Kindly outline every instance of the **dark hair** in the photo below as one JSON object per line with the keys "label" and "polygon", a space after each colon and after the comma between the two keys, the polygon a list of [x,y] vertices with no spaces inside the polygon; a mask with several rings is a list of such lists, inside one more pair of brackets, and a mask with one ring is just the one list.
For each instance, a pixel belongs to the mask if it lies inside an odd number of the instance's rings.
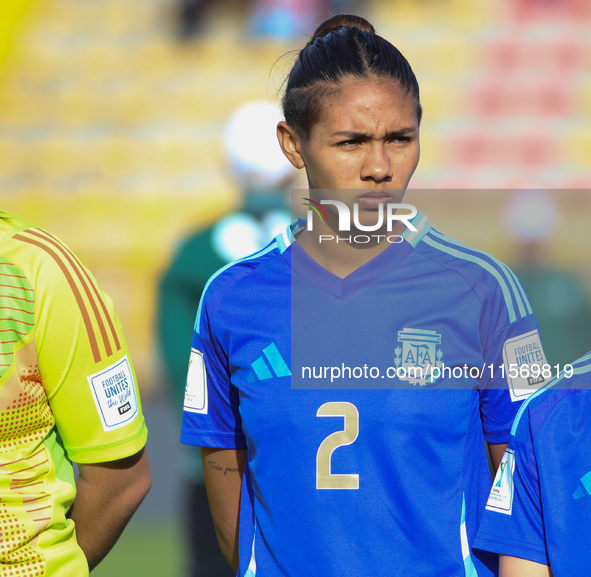
{"label": "dark hair", "polygon": [[282,102],[283,112],[287,123],[306,140],[309,136],[311,128],[319,119],[322,104],[325,99],[338,93],[340,83],[347,76],[362,78],[372,75],[378,77],[396,80],[402,89],[415,98],[417,102],[417,117],[420,124],[422,109],[420,104],[418,83],[409,63],[399,50],[386,40],[375,33],[374,27],[365,19],[354,15],[341,14],[331,17],[320,24],[307,44],[299,53],[298,57],[290,72]]}

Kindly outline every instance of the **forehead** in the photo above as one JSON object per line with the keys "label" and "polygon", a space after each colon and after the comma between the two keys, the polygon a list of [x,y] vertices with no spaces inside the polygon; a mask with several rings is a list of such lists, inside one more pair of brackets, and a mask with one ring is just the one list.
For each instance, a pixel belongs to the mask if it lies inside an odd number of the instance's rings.
{"label": "forehead", "polygon": [[337,92],[326,98],[322,105],[318,121],[315,126],[322,130],[340,131],[347,130],[363,131],[384,129],[388,131],[411,127],[416,124],[417,103],[415,98],[401,89],[397,81],[373,77],[360,79],[349,77],[342,82]]}

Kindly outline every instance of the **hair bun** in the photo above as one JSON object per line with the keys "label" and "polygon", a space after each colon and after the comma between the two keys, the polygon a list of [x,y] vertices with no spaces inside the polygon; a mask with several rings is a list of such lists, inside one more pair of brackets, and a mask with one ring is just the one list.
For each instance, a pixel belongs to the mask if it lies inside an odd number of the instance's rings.
{"label": "hair bun", "polygon": [[359,16],[348,14],[338,14],[327,19],[318,26],[308,44],[309,45],[313,44],[316,39],[325,37],[327,35],[332,32],[337,31],[344,27],[356,27],[366,32],[375,34],[375,30],[372,24],[365,19]]}

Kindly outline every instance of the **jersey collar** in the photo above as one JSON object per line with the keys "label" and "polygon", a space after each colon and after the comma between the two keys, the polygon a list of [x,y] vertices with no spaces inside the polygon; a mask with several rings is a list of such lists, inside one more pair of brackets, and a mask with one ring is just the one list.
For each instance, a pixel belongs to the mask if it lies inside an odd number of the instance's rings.
{"label": "jersey collar", "polygon": [[427,233],[431,227],[425,215],[418,212],[411,222],[417,230],[413,231],[407,229],[402,235],[404,242],[397,244],[393,244],[370,261],[343,279],[331,273],[318,264],[295,241],[294,237],[306,224],[305,219],[297,219],[280,235],[276,237],[277,244],[281,253],[290,266],[292,273],[295,272],[306,281],[320,289],[341,299],[374,282],[397,267],[412,251]]}

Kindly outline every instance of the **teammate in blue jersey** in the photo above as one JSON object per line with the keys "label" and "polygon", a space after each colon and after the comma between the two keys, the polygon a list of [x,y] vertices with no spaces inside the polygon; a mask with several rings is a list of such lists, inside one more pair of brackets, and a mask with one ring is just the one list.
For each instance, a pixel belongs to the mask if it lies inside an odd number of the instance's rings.
{"label": "teammate in blue jersey", "polygon": [[508,447],[495,481],[478,534],[475,546],[480,549],[501,554],[501,577],[586,577],[590,574],[591,558],[591,465],[589,458],[591,443],[591,428],[588,423],[591,407],[591,352],[563,371],[545,387],[533,395],[522,405],[512,429]]}
{"label": "teammate in blue jersey", "polygon": [[517,279],[505,265],[434,230],[420,212],[408,224],[398,221],[389,233],[385,223],[365,242],[335,240],[352,220],[338,217],[337,208],[354,216],[350,236],[361,236],[387,204],[399,204],[419,160],[419,85],[406,59],[363,18],[338,15],[321,24],[290,72],[283,101],[285,120],[277,125],[281,148],[295,167],[307,169],[310,204],[327,211],[323,218],[297,222],[262,250],[225,267],[208,281],[197,315],[185,400],[181,441],[201,447],[209,499],[222,550],[240,576],[340,576],[486,577],[496,573],[496,556],[477,558],[470,551],[491,484],[484,441],[488,441],[493,461],[499,465],[515,414],[535,383],[515,373],[507,379],[498,366],[544,363],[537,322]]}

